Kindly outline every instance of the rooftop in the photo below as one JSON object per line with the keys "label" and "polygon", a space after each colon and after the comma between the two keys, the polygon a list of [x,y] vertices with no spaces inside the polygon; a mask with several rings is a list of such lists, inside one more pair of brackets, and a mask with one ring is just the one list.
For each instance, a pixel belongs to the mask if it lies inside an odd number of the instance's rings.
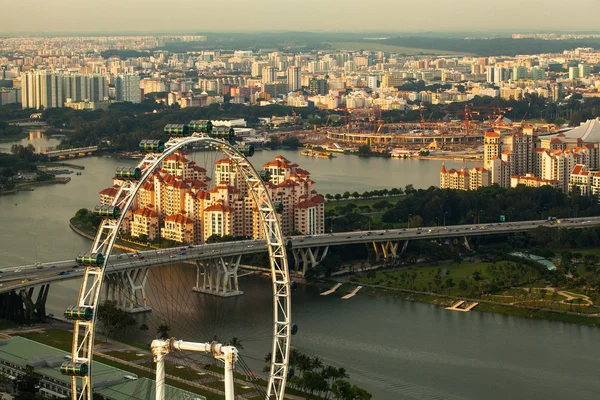
{"label": "rooftop", "polygon": [[[70,377],[61,374],[60,366],[70,353],[21,337],[16,336],[0,340],[0,361],[8,362],[24,370],[28,364],[33,366],[36,373],[56,380],[67,387],[70,386]],[[111,400],[124,400],[134,398],[154,398],[154,381],[146,378],[139,378],[134,374],[93,360],[93,369],[95,378],[93,383],[98,393]],[[202,396],[170,386],[166,385],[167,398],[195,399],[206,400]],[[137,379],[126,378],[132,376]]]}

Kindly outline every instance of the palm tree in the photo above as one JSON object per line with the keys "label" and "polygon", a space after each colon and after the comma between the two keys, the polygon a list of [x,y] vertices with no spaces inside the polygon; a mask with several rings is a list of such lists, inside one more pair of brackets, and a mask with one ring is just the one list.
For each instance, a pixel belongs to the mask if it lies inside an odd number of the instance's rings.
{"label": "palm tree", "polygon": [[157,329],[157,333],[161,339],[168,339],[170,334],[170,327],[166,324],[162,323]]}
{"label": "palm tree", "polygon": [[320,369],[323,368],[324,365],[321,359],[317,356],[316,356],[311,360],[311,364],[312,370]]}
{"label": "palm tree", "polygon": [[235,347],[239,350],[245,349],[244,348],[244,347],[237,337],[232,337],[232,338],[229,343],[230,346],[234,346]]}

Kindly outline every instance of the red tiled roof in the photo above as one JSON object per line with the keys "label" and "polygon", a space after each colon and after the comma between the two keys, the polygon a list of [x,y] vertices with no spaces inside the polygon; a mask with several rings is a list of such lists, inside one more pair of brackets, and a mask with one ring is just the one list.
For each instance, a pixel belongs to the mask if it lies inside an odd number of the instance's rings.
{"label": "red tiled roof", "polygon": [[177,215],[170,215],[165,218],[165,222],[174,222],[178,224],[189,224],[194,222],[190,219],[180,214],[175,214]]}
{"label": "red tiled roof", "polygon": [[572,172],[572,174],[579,174],[583,168],[583,165],[579,165],[579,164],[575,166]]}
{"label": "red tiled roof", "polygon": [[133,214],[138,215],[145,217],[158,217],[157,213],[151,209],[147,208],[142,208],[133,212]]}
{"label": "red tiled roof", "polygon": [[119,188],[118,186],[114,186],[112,187],[106,188],[102,190],[99,194],[101,195],[105,195],[113,197],[117,195]]}
{"label": "red tiled roof", "polygon": [[275,160],[264,164],[263,167],[263,168],[272,167],[284,168],[288,166],[288,164],[284,162],[279,160]]}
{"label": "red tiled roof", "polygon": [[208,212],[231,212],[231,209],[227,206],[221,203],[219,203],[208,207],[203,211]]}
{"label": "red tiled roof", "polygon": [[485,137],[491,137],[496,138],[501,136],[495,132],[491,131],[489,131],[485,133]]}

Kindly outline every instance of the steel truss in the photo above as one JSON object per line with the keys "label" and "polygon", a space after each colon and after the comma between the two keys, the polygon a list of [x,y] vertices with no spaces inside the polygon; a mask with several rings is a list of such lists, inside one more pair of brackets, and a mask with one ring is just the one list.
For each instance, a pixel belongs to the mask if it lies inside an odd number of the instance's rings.
{"label": "steel truss", "polygon": [[73,376],[71,380],[72,390],[72,400],[92,400],[92,370],[93,348],[97,315],[96,310],[99,305],[102,284],[106,276],[110,258],[119,230],[140,188],[164,159],[186,145],[198,143],[222,152],[231,159],[238,172],[245,180],[259,212],[269,253],[273,292],[273,313],[274,319],[273,330],[272,355],[267,393],[267,399],[283,400],[287,380],[291,330],[291,293],[287,258],[284,239],[274,206],[264,183],[248,160],[235,148],[229,142],[209,137],[201,133],[195,133],[188,137],[172,138],[166,143],[164,153],[149,153],[137,166],[143,172],[140,181],[123,181],[111,205],[121,208],[121,214],[118,220],[105,218],[98,229],[91,252],[104,254],[104,262],[102,267],[86,266],[77,305],[83,307],[91,307],[94,311],[92,320],[75,320],[72,347],[72,361],[86,363],[90,369],[84,377]]}

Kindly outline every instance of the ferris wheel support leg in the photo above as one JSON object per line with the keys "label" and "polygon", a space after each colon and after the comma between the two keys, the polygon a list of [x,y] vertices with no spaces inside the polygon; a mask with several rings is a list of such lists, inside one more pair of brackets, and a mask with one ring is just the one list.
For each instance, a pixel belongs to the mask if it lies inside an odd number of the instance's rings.
{"label": "ferris wheel support leg", "polygon": [[165,400],[165,373],[164,358],[169,351],[169,342],[161,340],[154,340],[151,345],[152,350],[156,364],[156,382],[155,380],[156,388],[155,392],[156,394],[156,400]]}

